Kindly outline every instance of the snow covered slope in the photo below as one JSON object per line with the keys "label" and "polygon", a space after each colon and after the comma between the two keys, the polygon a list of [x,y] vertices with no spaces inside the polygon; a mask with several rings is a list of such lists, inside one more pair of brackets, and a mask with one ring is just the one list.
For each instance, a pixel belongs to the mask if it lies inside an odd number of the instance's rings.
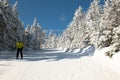
{"label": "snow covered slope", "polygon": [[[57,49],[51,49],[43,50],[39,52],[24,52],[24,56],[25,56],[23,60],[17,60],[13,57],[9,57],[8,59],[2,59],[0,56],[0,80],[119,80],[120,78],[120,65],[118,64],[120,61],[118,57],[117,56],[119,55],[114,55],[112,60],[108,57],[104,56],[104,52],[108,50],[108,48],[106,48],[104,49],[99,51],[95,51],[94,55],[92,56],[82,56],[77,54],[67,53]],[[88,49],[90,49],[89,47]]]}

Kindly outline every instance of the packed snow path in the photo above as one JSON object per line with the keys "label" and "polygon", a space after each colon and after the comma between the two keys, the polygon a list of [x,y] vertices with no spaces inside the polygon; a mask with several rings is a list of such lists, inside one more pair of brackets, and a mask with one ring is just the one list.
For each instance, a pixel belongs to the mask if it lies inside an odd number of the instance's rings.
{"label": "packed snow path", "polygon": [[52,50],[45,50],[38,52],[29,52],[25,53],[24,51],[24,59],[22,60],[17,60],[15,59],[15,55],[13,56],[9,55],[6,57],[0,57],[0,80],[120,80],[120,74],[110,68],[108,65],[98,61],[93,58],[95,57],[86,56],[82,56],[77,54],[73,54],[65,53],[62,51],[56,50],[50,49]]}

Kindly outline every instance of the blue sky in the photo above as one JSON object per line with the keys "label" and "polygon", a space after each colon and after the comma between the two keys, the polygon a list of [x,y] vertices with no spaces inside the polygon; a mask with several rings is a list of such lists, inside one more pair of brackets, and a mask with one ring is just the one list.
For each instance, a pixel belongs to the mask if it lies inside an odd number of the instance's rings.
{"label": "blue sky", "polygon": [[[52,29],[55,30],[62,30],[66,29],[68,24],[69,24],[72,19],[74,15],[75,10],[80,6],[82,7],[84,11],[86,11],[90,5],[90,3],[94,0],[18,0],[18,6],[19,16],[22,22],[23,20],[24,24],[24,27],[26,27],[28,23],[29,24],[31,25],[33,22],[34,17],[38,18],[37,19],[37,20],[42,27],[43,29],[48,30]],[[11,5],[17,0],[10,0]],[[104,0],[100,0],[102,1]]]}

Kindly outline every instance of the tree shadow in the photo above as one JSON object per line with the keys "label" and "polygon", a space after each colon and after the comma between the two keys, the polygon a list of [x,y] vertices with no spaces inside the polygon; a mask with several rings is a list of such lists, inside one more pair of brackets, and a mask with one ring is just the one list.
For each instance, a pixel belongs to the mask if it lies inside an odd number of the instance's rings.
{"label": "tree shadow", "polygon": [[[78,53],[72,53],[64,52],[59,50],[53,49],[44,49],[46,50],[35,51],[31,51],[23,52],[24,54],[23,60],[21,61],[39,61],[43,60],[48,61],[57,61],[65,59],[79,59],[80,57],[87,56],[92,56],[91,53],[94,54],[94,50],[90,50],[90,49],[83,52],[82,54]],[[12,54],[1,56],[0,54],[0,60],[16,60],[15,57],[16,59],[16,55],[14,51],[13,53],[10,53]]]}
{"label": "tree shadow", "polygon": [[28,53],[24,56],[24,60],[29,61],[38,61],[42,60],[51,61],[57,61],[65,59],[80,59],[81,57],[88,56],[93,56],[95,51],[95,47],[90,47],[86,49],[87,50],[82,51],[79,53],[73,53],[65,52],[57,50],[52,50],[54,49],[50,50],[52,49],[47,50],[43,50],[39,52]]}
{"label": "tree shadow", "polygon": [[39,53],[41,54],[33,53],[35,54],[26,55],[24,56],[24,60],[31,61],[37,61],[41,60],[54,61],[58,61],[64,59],[71,59],[80,58],[80,56],[78,55],[71,54],[62,52],[56,53],[51,53],[53,52],[49,53],[45,52],[46,53]]}
{"label": "tree shadow", "polygon": [[81,50],[80,56],[93,56],[95,52],[95,47],[93,46],[89,46],[88,48],[82,51]]}
{"label": "tree shadow", "polygon": [[16,51],[0,51],[0,61],[6,61],[7,60],[8,61],[15,60],[16,56],[15,58],[16,54],[15,55]]}

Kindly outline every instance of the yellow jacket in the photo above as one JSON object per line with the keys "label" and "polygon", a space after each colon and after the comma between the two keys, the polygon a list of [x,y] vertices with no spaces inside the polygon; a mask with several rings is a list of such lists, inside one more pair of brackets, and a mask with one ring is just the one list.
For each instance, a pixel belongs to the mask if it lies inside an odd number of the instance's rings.
{"label": "yellow jacket", "polygon": [[24,47],[24,44],[21,42],[17,42],[16,44],[16,48],[20,48],[19,49]]}

